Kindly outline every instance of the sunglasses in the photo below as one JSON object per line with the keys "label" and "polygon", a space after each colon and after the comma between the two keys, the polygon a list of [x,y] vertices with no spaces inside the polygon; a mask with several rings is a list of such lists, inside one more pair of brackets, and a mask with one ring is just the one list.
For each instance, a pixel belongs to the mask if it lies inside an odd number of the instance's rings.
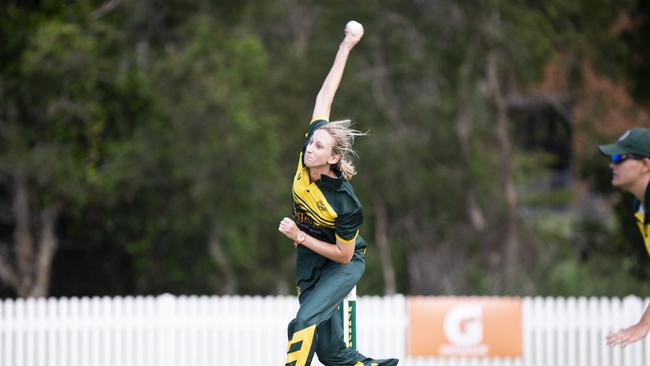
{"label": "sunglasses", "polygon": [[645,158],[642,156],[635,155],[631,154],[614,154],[612,155],[611,156],[611,162],[616,165],[620,164],[629,159],[636,160],[641,160]]}

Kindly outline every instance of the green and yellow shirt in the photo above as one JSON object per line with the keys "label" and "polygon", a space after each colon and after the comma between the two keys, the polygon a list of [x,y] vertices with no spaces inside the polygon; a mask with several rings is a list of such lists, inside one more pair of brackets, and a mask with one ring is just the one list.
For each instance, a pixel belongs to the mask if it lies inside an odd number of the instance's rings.
{"label": "green and yellow shirt", "polygon": [[650,211],[648,205],[650,202],[650,185],[646,188],[644,204],[642,205],[640,200],[635,199],[633,209],[635,213],[636,222],[641,234],[643,238],[647,253],[650,255]]}
{"label": "green and yellow shirt", "polygon": [[[359,234],[359,230],[363,220],[362,206],[357,198],[349,181],[344,178],[340,172],[336,171],[337,179],[322,174],[320,179],[314,182],[310,182],[309,171],[304,162],[303,157],[307,146],[314,132],[329,121],[322,119],[318,119],[311,122],[300,155],[296,172],[294,178],[292,191],[293,195],[293,208],[294,220],[302,231],[321,241],[335,244],[337,239],[355,246],[355,249],[365,248],[366,244]],[[321,266],[327,259],[303,246],[298,246],[298,254],[314,257],[314,265]]]}

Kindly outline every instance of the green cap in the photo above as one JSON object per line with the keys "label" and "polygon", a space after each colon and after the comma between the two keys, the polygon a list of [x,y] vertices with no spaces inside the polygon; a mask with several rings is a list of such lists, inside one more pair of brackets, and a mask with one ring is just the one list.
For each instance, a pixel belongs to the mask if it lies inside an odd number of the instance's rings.
{"label": "green cap", "polygon": [[625,154],[633,154],[646,157],[650,157],[650,129],[646,128],[635,128],[627,131],[620,137],[616,143],[604,145],[600,145],[599,148],[600,152],[606,155]]}

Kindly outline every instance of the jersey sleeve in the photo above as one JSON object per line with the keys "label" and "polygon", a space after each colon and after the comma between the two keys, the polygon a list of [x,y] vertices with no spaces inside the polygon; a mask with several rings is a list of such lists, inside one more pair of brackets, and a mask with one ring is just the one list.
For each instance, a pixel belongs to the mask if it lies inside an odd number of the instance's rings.
{"label": "jersey sleeve", "polygon": [[355,240],[363,221],[363,216],[362,211],[359,207],[353,210],[342,214],[336,219],[335,226],[335,231],[337,239],[349,243],[354,244]]}

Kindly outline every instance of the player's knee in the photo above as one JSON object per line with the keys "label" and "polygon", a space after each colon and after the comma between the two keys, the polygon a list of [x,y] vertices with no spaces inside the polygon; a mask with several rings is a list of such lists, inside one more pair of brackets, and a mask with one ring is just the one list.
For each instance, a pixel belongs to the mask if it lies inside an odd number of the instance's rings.
{"label": "player's knee", "polygon": [[296,331],[307,328],[308,327],[312,325],[314,325],[309,322],[309,320],[301,317],[296,317],[294,320],[294,330]]}
{"label": "player's knee", "polygon": [[294,333],[307,328],[313,325],[310,321],[301,317],[296,317],[296,318],[292,320],[289,324],[288,329],[288,336],[291,337],[293,333]]}

